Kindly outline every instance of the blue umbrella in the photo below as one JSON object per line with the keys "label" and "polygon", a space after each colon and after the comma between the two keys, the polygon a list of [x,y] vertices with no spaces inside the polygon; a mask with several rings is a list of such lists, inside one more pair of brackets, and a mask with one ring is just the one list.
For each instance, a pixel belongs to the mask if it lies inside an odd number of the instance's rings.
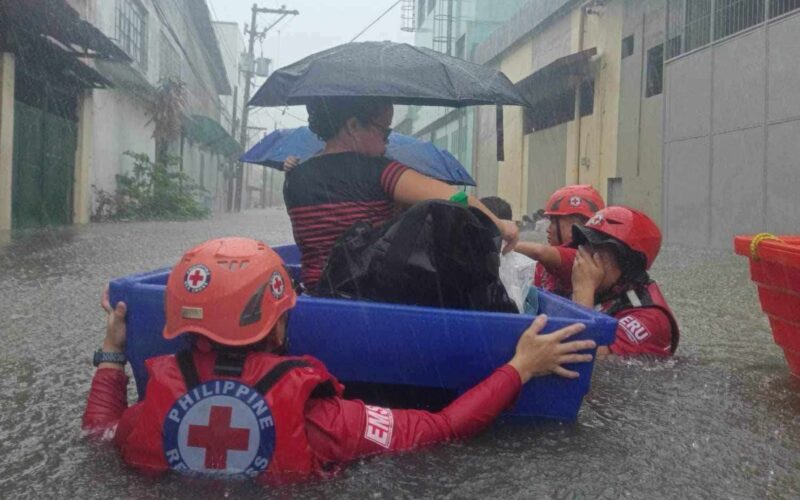
{"label": "blue umbrella", "polygon": [[[393,132],[389,137],[386,154],[387,157],[407,165],[418,172],[450,184],[475,186],[476,184],[463,165],[448,151],[438,148],[431,143]],[[284,160],[289,156],[295,156],[304,161],[324,148],[324,143],[305,126],[293,129],[279,129],[267,135],[241,157],[239,161],[263,165],[282,170]]]}

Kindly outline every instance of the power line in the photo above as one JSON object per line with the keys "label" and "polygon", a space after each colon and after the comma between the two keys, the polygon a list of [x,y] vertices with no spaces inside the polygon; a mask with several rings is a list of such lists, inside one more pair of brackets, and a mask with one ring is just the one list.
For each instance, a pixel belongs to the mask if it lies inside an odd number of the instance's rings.
{"label": "power line", "polygon": [[402,0],[398,0],[393,4],[385,11],[368,25],[353,38],[349,42],[353,42],[357,39],[370,28],[379,21],[387,14],[398,5],[400,4]]}

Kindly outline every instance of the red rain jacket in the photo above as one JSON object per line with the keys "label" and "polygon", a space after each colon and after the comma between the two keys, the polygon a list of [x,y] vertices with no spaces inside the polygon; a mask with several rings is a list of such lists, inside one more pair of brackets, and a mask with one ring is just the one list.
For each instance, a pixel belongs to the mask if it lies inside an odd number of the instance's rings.
{"label": "red rain jacket", "polygon": [[[150,377],[145,399],[129,408],[126,399],[127,376],[120,370],[100,369],[95,372],[82,426],[94,434],[104,434],[116,428],[114,439],[125,461],[139,470],[160,473],[172,468],[180,470],[197,469],[207,473],[236,472],[270,483],[288,482],[336,472],[341,464],[367,455],[408,450],[443,441],[468,437],[481,431],[516,400],[521,387],[519,374],[507,364],[438,413],[415,410],[396,410],[374,407],[341,398],[341,386],[316,358],[292,358],[263,353],[249,353],[241,377],[226,377],[213,374],[217,353],[195,350],[189,358],[193,363],[199,385],[187,382],[186,357],[164,356],[147,361]],[[255,397],[254,393],[265,387],[264,397]],[[265,377],[275,379],[270,383],[261,383]],[[283,373],[275,378],[275,369]]]}
{"label": "red rain jacket", "polygon": [[607,301],[598,306],[598,310],[619,319],[615,342],[609,347],[612,352],[619,355],[634,354],[652,354],[662,356],[669,356],[674,354],[677,348],[680,334],[678,325],[674,315],[655,281],[640,290],[623,290]]}

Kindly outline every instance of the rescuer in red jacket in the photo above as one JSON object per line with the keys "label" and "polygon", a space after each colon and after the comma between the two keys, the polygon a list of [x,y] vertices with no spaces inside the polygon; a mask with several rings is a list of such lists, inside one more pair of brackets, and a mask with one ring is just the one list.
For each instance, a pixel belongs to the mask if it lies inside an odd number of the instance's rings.
{"label": "rescuer in red jacket", "polygon": [[679,328],[674,316],[658,286],[647,273],[657,256],[661,245],[661,232],[654,222],[646,215],[634,209],[618,206],[612,206],[600,211],[583,226],[573,226],[573,243],[578,249],[572,274],[573,292],[572,299],[576,302],[613,316],[619,320],[615,342],[608,348],[601,346],[597,354],[613,353],[622,355],[647,354],[670,357],[677,349],[679,338]]}
{"label": "rescuer in red jacket", "polygon": [[601,195],[590,185],[569,185],[556,190],[549,199],[544,212],[550,221],[547,231],[547,244],[528,242],[519,242],[514,250],[537,261],[533,283],[536,286],[565,297],[570,297],[572,290],[571,274],[576,252],[572,245],[572,225],[582,225],[599,210],[605,206]]}
{"label": "rescuer in red jacket", "polygon": [[402,451],[450,439],[463,438],[479,432],[515,401],[522,385],[535,376],[551,373],[572,379],[579,375],[560,366],[564,363],[590,362],[592,355],[578,353],[596,347],[593,341],[564,341],[584,328],[580,323],[546,335],[539,334],[547,319],[540,315],[521,336],[513,359],[439,413],[381,408],[342,398],[342,385],[313,357],[281,357],[286,338],[287,314],[297,300],[281,258],[263,242],[240,238],[211,240],[187,252],[170,273],[165,297],[166,323],[163,334],[168,340],[186,332],[192,334],[192,348],[176,355],[160,356],[146,361],[149,377],[145,400],[127,408],[124,350],[126,337],[124,302],[112,309],[106,292],[103,303],[108,315],[104,348],[95,355],[95,372],[82,425],[93,435],[112,435],[125,461],[141,471],[159,473],[172,469],[183,472],[254,477],[266,483],[288,482],[335,472],[342,463],[371,454]]}

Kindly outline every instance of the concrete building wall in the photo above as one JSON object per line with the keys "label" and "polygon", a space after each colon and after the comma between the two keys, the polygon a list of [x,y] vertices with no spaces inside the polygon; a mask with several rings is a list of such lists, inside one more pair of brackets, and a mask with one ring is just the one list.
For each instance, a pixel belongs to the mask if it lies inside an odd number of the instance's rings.
{"label": "concrete building wall", "polygon": [[[243,96],[243,88],[240,84],[243,80],[239,68],[241,53],[245,52],[244,41],[238,24],[227,22],[214,22],[213,24],[216,36],[219,41],[220,49],[225,66],[227,76],[232,89],[232,95],[226,96],[220,96],[221,105],[227,111],[222,114],[220,122],[230,133],[233,115],[236,115],[237,121],[241,119],[241,115]],[[236,103],[233,102],[236,97]],[[233,112],[236,107],[236,113]]]}
{"label": "concrete building wall", "polygon": [[659,223],[662,219],[661,207],[662,201],[662,165],[663,93],[646,97],[648,51],[664,43],[665,36],[665,3],[661,0],[626,0],[623,18],[622,38],[633,36],[633,53],[621,60],[619,103],[618,152],[617,158],[618,176],[621,180],[618,199],[613,201],[639,208]]}
{"label": "concrete building wall", "polygon": [[[594,71],[594,113],[580,119],[580,148],[575,147],[576,123],[573,119],[568,125],[567,142],[567,172],[566,179],[568,183],[591,184],[607,198],[608,180],[617,176],[617,159],[619,108],[621,45],[624,3],[620,0],[606,2],[604,9],[596,14],[588,13],[584,15],[584,35],[582,43],[578,39],[581,21],[581,9],[576,9],[571,12],[572,30],[572,51],[577,52],[596,46],[598,58]],[[579,150],[578,158],[574,155]]]}
{"label": "concrete building wall", "polygon": [[665,197],[666,236],[672,242],[726,248],[735,234],[768,231],[776,233],[796,231],[800,213],[797,195],[800,190],[800,151],[797,138],[800,131],[800,73],[800,48],[796,38],[800,28],[800,14],[795,13],[743,32],[703,49],[676,58],[666,64]]}
{"label": "concrete building wall", "polygon": [[[504,161],[498,162],[498,195],[506,200],[512,207],[515,214],[525,213],[528,182],[528,172],[526,167],[527,153],[523,133],[523,120],[524,108],[517,106],[503,106]],[[507,53],[500,63],[500,70],[513,82],[517,82],[532,72],[533,55],[533,40],[529,39]]]}
{"label": "concrete building wall", "polygon": [[[545,206],[547,200],[554,190],[565,185],[566,178],[568,134],[571,129],[567,122],[553,127],[536,131],[525,136],[528,151],[525,166],[528,173],[526,199],[523,205],[527,214]],[[534,37],[532,55],[532,72],[537,71],[558,59],[572,53],[572,20],[569,14],[555,20]]]}
{"label": "concrete building wall", "polygon": [[527,161],[529,173],[526,206],[526,213],[530,214],[545,206],[547,200],[555,190],[565,185],[568,124],[564,123],[526,136],[528,147],[528,156]]}
{"label": "concrete building wall", "polygon": [[129,173],[133,166],[133,160],[123,154],[127,151],[148,154],[152,160],[155,156],[155,144],[152,138],[153,128],[144,110],[145,103],[132,95],[118,89],[95,90],[92,105],[94,127],[92,145],[93,168],[90,176],[91,184],[97,188],[113,193],[116,188],[116,175]]}

